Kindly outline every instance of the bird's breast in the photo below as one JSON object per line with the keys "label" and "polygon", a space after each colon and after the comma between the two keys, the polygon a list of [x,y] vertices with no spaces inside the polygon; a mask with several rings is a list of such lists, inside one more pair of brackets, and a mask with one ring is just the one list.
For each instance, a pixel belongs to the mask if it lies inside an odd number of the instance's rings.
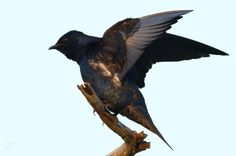
{"label": "bird's breast", "polygon": [[[106,93],[108,97],[108,95],[114,94],[115,90],[121,87],[121,83],[117,76],[111,73],[107,68],[104,63],[100,62],[95,62],[92,60],[87,59],[87,57],[86,57],[82,59],[81,60],[80,65],[81,75],[83,79],[84,82],[89,82],[93,87],[97,94],[102,94],[104,97]],[[101,92],[103,93],[100,93]]]}
{"label": "bird's breast", "polygon": [[108,103],[109,105],[109,109],[115,112],[121,108],[128,103],[132,102],[133,99],[134,101],[134,94],[136,90],[133,90],[130,84],[126,82],[127,83],[121,83],[117,75],[113,75],[106,67],[104,64],[100,63],[95,64],[94,66],[90,64],[88,59],[86,58],[82,58],[80,64],[81,74],[83,79],[85,82],[89,82],[98,96],[103,102],[104,103]]}

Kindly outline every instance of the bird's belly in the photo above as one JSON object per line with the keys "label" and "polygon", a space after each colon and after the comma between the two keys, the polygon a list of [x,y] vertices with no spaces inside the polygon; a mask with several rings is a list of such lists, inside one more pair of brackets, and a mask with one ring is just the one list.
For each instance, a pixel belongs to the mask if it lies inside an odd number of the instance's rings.
{"label": "bird's belly", "polygon": [[97,71],[90,67],[86,60],[85,61],[80,63],[81,74],[84,82],[89,82],[98,96],[104,104],[106,104],[109,109],[110,110],[117,113],[127,105],[131,103],[138,97],[142,97],[139,91],[135,89],[133,89],[132,85],[129,85],[129,83],[125,83],[118,87],[115,86],[110,78],[102,75]]}
{"label": "bird's belly", "polygon": [[126,103],[126,100],[124,100],[125,97],[121,95],[122,91],[121,90],[123,89],[119,88],[115,88],[112,84],[109,79],[103,76],[98,75],[96,72],[91,70],[91,72],[88,71],[81,73],[83,78],[84,82],[89,82],[93,88],[97,95],[101,100],[102,102],[108,106],[110,110],[115,111],[116,109],[120,109],[117,107],[122,107],[123,104]]}

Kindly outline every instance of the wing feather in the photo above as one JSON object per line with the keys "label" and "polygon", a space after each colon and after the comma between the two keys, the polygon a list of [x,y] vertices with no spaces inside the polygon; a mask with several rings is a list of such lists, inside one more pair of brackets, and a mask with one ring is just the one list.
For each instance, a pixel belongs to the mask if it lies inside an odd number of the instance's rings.
{"label": "wing feather", "polygon": [[203,57],[208,57],[211,55],[209,54],[218,55],[228,55],[228,54],[217,49],[196,41],[175,35],[166,33],[159,38],[152,42],[149,46],[145,48],[145,52],[139,58],[135,63],[134,67],[137,75],[136,84],[141,88],[145,86],[144,80],[146,76],[146,72],[147,73],[154,63],[158,62],[175,61],[180,61],[184,60],[195,59]]}
{"label": "wing feather", "polygon": [[188,13],[192,10],[181,10],[179,11],[172,11],[154,14],[147,16],[146,16],[139,18],[140,20],[136,25],[134,29],[134,31],[130,32],[131,33],[126,36],[129,36],[125,39],[126,49],[127,50],[126,55],[127,58],[119,75],[119,78],[122,79],[134,64],[137,60],[143,53],[145,48],[146,47],[153,41],[157,38],[159,37],[169,29],[170,29],[172,24],[177,22],[177,20],[181,18],[184,14]]}
{"label": "wing feather", "polygon": [[112,75],[118,75],[118,79],[122,79],[131,68],[135,69],[136,73],[136,84],[141,88],[145,86],[144,81],[146,74],[155,62],[170,61],[177,61],[207,57],[211,54],[220,55],[226,55],[228,54],[219,50],[201,43],[182,37],[166,33],[167,30],[182,17],[182,15],[189,13],[192,10],[182,10],[178,11],[172,11],[159,13],[146,16],[139,18],[129,18],[119,22],[114,25],[105,32],[103,36],[101,44],[101,49],[97,56],[97,62],[102,61]]}

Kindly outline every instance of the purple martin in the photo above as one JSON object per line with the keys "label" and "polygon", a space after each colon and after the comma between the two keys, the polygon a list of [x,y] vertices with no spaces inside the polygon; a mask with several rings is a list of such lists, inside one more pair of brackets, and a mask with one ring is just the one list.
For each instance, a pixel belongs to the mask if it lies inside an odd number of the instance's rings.
{"label": "purple martin", "polygon": [[112,26],[105,32],[101,38],[87,35],[82,32],[73,30],[65,34],[55,44],[48,49],[55,49],[61,52],[68,58],[78,63],[83,80],[90,83],[97,95],[108,109],[115,114],[120,114],[143,126],[159,136],[168,146],[172,149],[154,124],[149,114],[143,97],[139,89],[145,86],[144,80],[149,69],[157,62],[177,61],[195,59],[203,57],[209,57],[210,54],[217,55],[228,55],[228,54],[205,44],[165,32],[185,14],[191,12],[191,10],[180,10],[176,11],[171,11],[153,14],[139,18],[128,18],[118,22]]}

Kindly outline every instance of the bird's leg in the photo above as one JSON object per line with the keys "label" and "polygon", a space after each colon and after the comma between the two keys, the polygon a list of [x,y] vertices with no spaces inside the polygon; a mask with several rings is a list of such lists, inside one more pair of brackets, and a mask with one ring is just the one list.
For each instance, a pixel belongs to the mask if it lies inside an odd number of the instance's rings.
{"label": "bird's leg", "polygon": [[[109,108],[110,106],[108,102],[106,101],[102,104],[104,104],[104,109],[105,107],[104,111],[109,114],[115,117],[118,122],[118,120],[117,115],[120,114],[116,112],[112,112]],[[93,110],[94,113],[97,111]],[[104,125],[104,122],[101,124]]]}
{"label": "bird's leg", "polygon": [[[104,111],[110,114],[114,114],[110,111],[109,107],[109,103],[107,101],[103,101],[103,103],[105,107],[104,106],[105,110]],[[94,117],[95,116],[96,110],[94,108],[93,112]]]}

